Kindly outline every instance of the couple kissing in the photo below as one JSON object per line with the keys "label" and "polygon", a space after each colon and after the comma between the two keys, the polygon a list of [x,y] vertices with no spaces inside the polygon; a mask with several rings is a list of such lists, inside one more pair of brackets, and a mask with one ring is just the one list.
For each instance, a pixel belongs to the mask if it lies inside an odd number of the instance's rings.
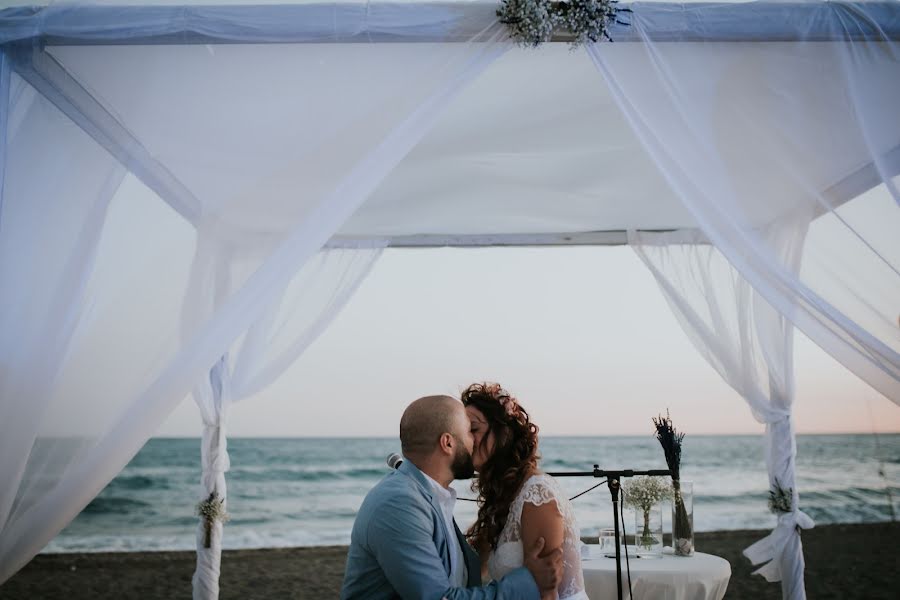
{"label": "couple kissing", "polygon": [[[458,399],[448,396],[428,396],[415,400],[405,409],[400,422],[401,449],[406,460],[371,489],[360,507],[353,528],[341,596],[343,600],[403,599],[408,600],[475,599],[586,600],[579,550],[580,538],[572,507],[554,479],[538,470],[538,428],[517,400],[496,383],[471,384]],[[453,480],[473,478],[473,491],[477,492],[478,512],[475,523],[463,535],[452,515],[457,493],[449,486]]]}

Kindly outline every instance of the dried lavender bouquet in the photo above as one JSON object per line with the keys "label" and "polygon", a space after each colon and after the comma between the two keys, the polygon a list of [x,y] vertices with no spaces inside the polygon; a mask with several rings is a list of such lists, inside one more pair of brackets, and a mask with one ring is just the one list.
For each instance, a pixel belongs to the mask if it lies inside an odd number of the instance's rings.
{"label": "dried lavender bouquet", "polygon": [[692,524],[692,520],[686,509],[681,490],[680,473],[680,463],[684,433],[678,433],[667,411],[666,417],[659,416],[652,419],[656,432],[656,437],[663,449],[667,465],[670,471],[673,485],[673,547],[676,555],[689,556],[694,554]]}

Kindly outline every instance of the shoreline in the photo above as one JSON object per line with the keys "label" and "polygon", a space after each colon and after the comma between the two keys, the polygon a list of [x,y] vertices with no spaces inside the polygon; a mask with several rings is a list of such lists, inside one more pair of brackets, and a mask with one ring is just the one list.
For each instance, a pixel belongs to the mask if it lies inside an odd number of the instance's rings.
{"label": "shoreline", "polygon": [[[151,552],[74,553],[40,554],[0,588],[0,599],[61,598],[72,600],[107,598],[163,599],[190,597],[195,560],[194,551],[155,551]],[[824,525],[803,532],[807,596],[813,599],[865,599],[895,598],[896,574],[900,572],[900,522]],[[223,550],[220,584],[220,599],[261,599],[290,597],[300,599],[338,598],[347,552],[347,546],[313,546],[307,547]],[[781,598],[780,585],[751,574],[755,568],[740,554],[744,548],[768,534],[767,530],[737,530],[696,533],[697,551],[722,556],[731,563],[732,575],[725,597],[739,600]]]}

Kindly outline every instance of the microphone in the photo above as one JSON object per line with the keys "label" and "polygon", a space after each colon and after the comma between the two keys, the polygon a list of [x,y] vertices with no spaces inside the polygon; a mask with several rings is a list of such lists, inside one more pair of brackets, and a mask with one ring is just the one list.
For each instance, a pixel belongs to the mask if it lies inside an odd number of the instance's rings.
{"label": "microphone", "polygon": [[403,458],[400,454],[396,453],[391,453],[387,458],[386,462],[388,466],[392,469],[397,469],[403,463]]}

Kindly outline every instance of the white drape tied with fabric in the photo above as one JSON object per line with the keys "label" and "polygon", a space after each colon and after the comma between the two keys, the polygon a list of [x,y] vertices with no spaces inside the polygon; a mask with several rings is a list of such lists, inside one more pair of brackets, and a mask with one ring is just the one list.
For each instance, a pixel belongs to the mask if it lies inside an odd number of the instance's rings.
{"label": "white drape tied with fabric", "polygon": [[[388,242],[376,239],[323,249],[305,265],[280,294],[278,299],[234,346],[232,352],[222,357],[210,371],[208,378],[194,388],[193,397],[200,410],[203,423],[201,455],[202,465],[200,501],[220,501],[227,511],[226,473],[229,467],[225,425],[229,405],[258,393],[274,381],[294,362],[339,313],[369,273]],[[197,564],[193,579],[193,596],[195,600],[211,600],[218,597],[223,530],[222,521],[213,521],[209,526],[202,517],[197,528]],[[213,312],[216,308],[216,299],[224,297],[229,286],[241,278],[223,262],[205,260],[207,254],[199,252],[194,264],[195,281],[214,281],[215,285],[194,287],[188,301]],[[214,255],[236,257],[234,250]]]}
{"label": "white drape tied with fabric", "polygon": [[[4,46],[0,63],[0,98],[9,98],[10,111],[2,113],[5,167],[0,215],[0,348],[3,357],[0,400],[0,582],[7,580],[71,521],[133,457],[152,433],[226,353],[231,359],[231,396],[249,395],[269,383],[329,322],[319,311],[280,332],[291,306],[281,304],[301,268],[320,251],[394,167],[425,134],[451,99],[508,48],[502,28],[492,19],[462,40],[456,30],[461,14],[393,11],[373,20],[363,11],[347,11],[348,21],[328,22],[359,35],[391,33],[395,42],[429,32],[433,44],[280,44],[279,19],[255,21],[253,29],[231,24],[230,41],[253,37],[257,44]],[[205,437],[208,477],[217,480],[224,455],[224,411],[210,409],[204,417],[212,428]],[[108,24],[119,35],[138,40],[160,32],[156,16],[129,22],[129,11],[115,12]],[[83,32],[70,7],[48,8],[37,21]],[[347,285],[304,289],[310,298],[347,289]],[[335,307],[349,296],[319,297],[319,307]],[[0,39],[22,22],[15,17],[1,23]],[[182,27],[184,15],[176,10],[162,27]],[[199,11],[199,19],[220,24],[219,13]],[[320,40],[321,31],[315,28],[293,41]],[[171,94],[166,101],[151,98],[151,90]],[[26,27],[27,35],[41,35],[40,26]],[[440,43],[443,33],[455,35],[453,43]]]}
{"label": "white drape tied with fabric", "polygon": [[[650,233],[629,232],[629,243],[651,272],[684,331],[704,358],[746,401],[756,419],[766,425],[766,458],[771,490],[779,487],[792,493],[791,513],[781,517],[774,532],[748,549],[748,557],[755,563],[772,561],[757,572],[771,581],[782,581],[783,598],[805,599],[803,580],[804,563],[798,527],[811,528],[813,521],[798,509],[799,497],[795,483],[796,447],[791,415],[794,393],[793,362],[793,328],[785,318],[772,308],[699,232]],[[794,271],[798,270],[805,230],[802,224],[788,222],[767,232],[780,254],[783,266]]]}
{"label": "white drape tied with fabric", "polygon": [[[745,549],[743,553],[754,565],[765,563],[753,573],[761,575],[771,582],[782,581],[783,598],[801,598],[806,596],[803,587],[804,562],[802,559],[801,530],[814,527],[814,522],[808,515],[798,508],[799,496],[794,480],[794,458],[796,454],[795,437],[791,419],[787,418],[767,425],[766,448],[767,464],[772,465],[769,472],[772,489],[775,483],[785,490],[791,489],[791,511],[779,514],[777,525],[770,534]],[[773,461],[769,460],[768,456],[783,457]]]}
{"label": "white drape tied with fabric", "polygon": [[638,3],[630,16],[634,34],[643,44],[591,45],[587,50],[628,122],[679,201],[696,222],[695,239],[686,244],[672,238],[630,235],[630,241],[653,273],[684,330],[704,357],[747,402],[756,419],[765,424],[770,489],[792,489],[791,509],[770,537],[749,550],[753,561],[771,560],[760,572],[772,581],[781,578],[784,598],[804,598],[802,549],[797,528],[813,524],[800,510],[794,474],[792,324],[884,395],[900,405],[900,339],[896,322],[900,296],[900,246],[896,242],[900,219],[897,179],[900,169],[900,44],[879,25],[877,4],[799,2],[795,6],[807,9],[807,19],[779,23],[785,42],[773,43],[734,38],[713,25],[722,10],[715,5],[673,6],[670,16],[693,24],[659,36],[660,13],[644,12]]}
{"label": "white drape tied with fabric", "polygon": [[[234,346],[234,350],[218,361],[204,381],[194,388],[193,395],[203,418],[202,463],[200,501],[218,500],[227,511],[226,473],[230,465],[227,449],[225,424],[229,405],[258,393],[273,382],[294,362],[339,313],[370,272],[388,242],[376,239],[323,249],[305,265],[281,293],[278,299]],[[213,521],[207,548],[207,525],[202,517],[197,528],[197,564],[193,579],[193,597],[197,600],[210,600],[218,597],[223,528],[222,521]],[[229,269],[218,269],[211,275],[219,284],[193,288],[198,295],[218,293],[236,280]],[[206,280],[210,273],[200,274],[213,264],[198,257],[194,266],[197,280]],[[194,296],[193,301],[215,311],[215,300],[210,296],[206,301]]]}

